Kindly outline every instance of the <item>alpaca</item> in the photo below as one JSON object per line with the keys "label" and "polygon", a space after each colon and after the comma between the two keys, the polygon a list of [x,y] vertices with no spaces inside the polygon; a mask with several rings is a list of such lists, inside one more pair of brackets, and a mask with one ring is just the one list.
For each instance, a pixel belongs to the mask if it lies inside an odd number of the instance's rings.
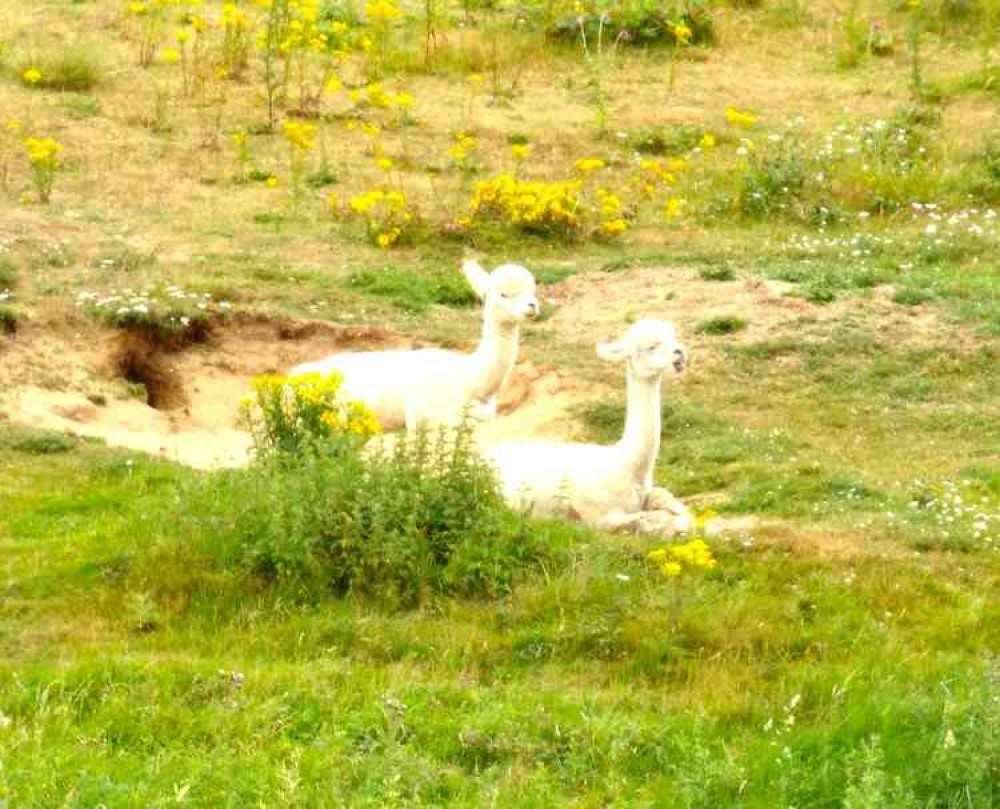
{"label": "alpaca", "polygon": [[656,320],[642,320],[631,327],[621,342],[597,345],[598,355],[607,360],[627,361],[627,412],[623,437],[615,446],[541,441],[501,444],[485,452],[498,473],[506,500],[516,508],[530,508],[538,515],[566,515],[607,531],[632,531],[676,534],[692,530],[692,514],[669,491],[653,486],[653,470],[658,453],[661,429],[661,376],[669,368],[680,374],[686,361],[686,349],[677,341],[672,323]]}
{"label": "alpaca", "polygon": [[347,353],[334,355],[317,362],[296,366],[289,376],[316,373],[326,376],[333,372],[341,374],[344,380],[342,391],[345,398],[361,401],[371,409],[385,430],[406,426],[407,431],[432,423],[455,424],[467,412],[473,419],[488,420],[496,416],[497,397],[509,376],[517,358],[520,323],[538,315],[540,310],[533,275],[521,265],[505,264],[488,273],[477,262],[467,261],[461,269],[476,294],[484,301],[484,320],[481,340],[472,354],[436,349]]}

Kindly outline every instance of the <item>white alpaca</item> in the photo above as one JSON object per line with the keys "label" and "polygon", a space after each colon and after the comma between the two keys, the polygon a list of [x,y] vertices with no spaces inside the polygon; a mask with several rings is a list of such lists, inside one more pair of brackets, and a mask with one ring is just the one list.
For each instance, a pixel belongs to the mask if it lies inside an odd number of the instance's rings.
{"label": "white alpaca", "polygon": [[431,423],[455,424],[467,410],[473,418],[492,419],[496,413],[496,400],[514,365],[518,351],[520,322],[538,315],[540,308],[535,293],[535,279],[528,270],[518,265],[502,265],[489,274],[476,262],[468,261],[461,268],[473,289],[484,302],[483,337],[471,355],[439,349],[346,353],[334,355],[317,362],[296,366],[289,375],[340,373],[344,380],[342,391],[345,398],[363,402],[373,411],[382,427],[387,430],[405,426],[408,431]]}
{"label": "white alpaca", "polygon": [[598,355],[607,360],[627,360],[628,399],[624,433],[617,445],[603,445],[551,442],[524,442],[500,445],[485,453],[498,472],[506,500],[516,508],[529,508],[537,515],[566,515],[608,531],[683,533],[690,530],[694,522],[690,513],[668,490],[653,487],[653,469],[659,450],[661,427],[661,377],[670,366],[679,374],[686,360],[685,348],[677,341],[672,323],[647,319],[632,326],[620,342],[597,345]]}

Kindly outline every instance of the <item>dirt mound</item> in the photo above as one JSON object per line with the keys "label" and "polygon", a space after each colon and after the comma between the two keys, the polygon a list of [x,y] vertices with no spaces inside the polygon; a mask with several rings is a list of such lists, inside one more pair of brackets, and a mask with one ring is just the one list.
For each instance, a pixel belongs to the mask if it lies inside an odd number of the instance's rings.
{"label": "dirt mound", "polygon": [[[5,346],[0,369],[0,417],[27,425],[104,439],[110,444],[162,456],[196,468],[217,468],[246,464],[250,447],[249,436],[238,426],[239,402],[251,392],[250,379],[260,374],[285,372],[293,366],[341,351],[415,347],[411,341],[381,329],[242,315],[219,329],[207,341],[168,350],[128,333],[101,339],[59,340],[50,333],[27,333]],[[577,389],[551,372],[545,372],[528,363],[518,365],[500,402],[500,419],[481,428],[480,439],[484,444],[534,436],[558,437],[567,435],[566,413],[576,402]]]}
{"label": "dirt mound", "polygon": [[[18,423],[105,439],[110,444],[160,455],[200,469],[245,464],[250,446],[247,434],[238,427],[239,400],[250,393],[250,380],[258,374],[283,372],[297,364],[350,348],[406,347],[410,343],[383,330],[249,316],[236,318],[208,341],[170,352],[130,334],[101,339],[61,340],[49,334],[27,332],[5,345],[0,368],[0,415]],[[124,384],[123,379],[143,386]]]}

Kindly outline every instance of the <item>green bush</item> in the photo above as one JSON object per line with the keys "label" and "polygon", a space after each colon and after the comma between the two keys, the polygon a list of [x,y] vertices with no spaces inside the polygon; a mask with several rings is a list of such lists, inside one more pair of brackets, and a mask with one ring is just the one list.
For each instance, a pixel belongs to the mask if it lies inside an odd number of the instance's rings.
{"label": "green bush", "polygon": [[5,288],[12,287],[16,282],[18,278],[18,274],[16,269],[9,259],[4,258],[0,258],[0,292]]}
{"label": "green bush", "polygon": [[19,324],[20,316],[16,309],[7,305],[0,304],[0,334],[12,334],[16,333]]}
{"label": "green bush", "polygon": [[32,455],[48,455],[66,453],[78,447],[78,439],[65,434],[53,431],[22,427],[0,427],[0,450],[7,450]]}
{"label": "green bush", "polygon": [[730,316],[719,316],[704,320],[696,325],[695,330],[697,333],[717,336],[731,334],[741,331],[747,327],[747,321],[741,318]]}
{"label": "green bush", "polygon": [[633,46],[678,45],[674,26],[684,25],[692,32],[687,44],[696,45],[713,45],[716,41],[716,34],[708,3],[703,0],[675,0],[660,7],[641,5],[634,7],[620,7],[561,18],[546,29],[546,35],[550,41],[579,46],[581,39],[581,25],[589,43],[597,43],[599,37],[605,43],[617,42]]}
{"label": "green bush", "polygon": [[25,71],[36,70],[40,73],[40,79],[29,84],[36,87],[62,91],[80,92],[88,91],[99,85],[103,77],[104,67],[97,49],[80,44],[64,47],[40,54],[32,54],[21,60],[17,70],[23,82]]}
{"label": "green bush", "polygon": [[242,566],[267,581],[291,580],[307,587],[319,585],[340,594],[357,593],[400,606],[414,606],[431,592],[468,596],[498,596],[509,590],[519,572],[543,556],[542,544],[527,529],[524,521],[505,507],[492,471],[472,452],[469,429],[401,437],[392,451],[350,452],[331,457],[320,444],[299,454],[266,459],[250,469],[217,474],[211,485],[185,501],[184,513],[170,521],[186,520],[192,523],[185,531],[187,547],[195,546],[226,564]]}
{"label": "green bush", "polygon": [[322,443],[325,452],[332,457],[355,452],[370,437],[381,431],[373,412],[360,402],[344,400],[340,393],[342,378],[339,374],[333,373],[325,377],[319,374],[306,374],[292,378],[269,375],[258,376],[252,381],[256,397],[244,399],[240,407],[241,425],[251,434],[257,457],[302,453],[318,442]]}

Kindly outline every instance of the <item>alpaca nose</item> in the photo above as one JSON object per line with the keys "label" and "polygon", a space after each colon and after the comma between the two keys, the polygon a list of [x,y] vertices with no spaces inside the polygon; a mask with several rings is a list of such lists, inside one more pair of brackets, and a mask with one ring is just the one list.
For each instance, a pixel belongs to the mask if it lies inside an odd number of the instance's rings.
{"label": "alpaca nose", "polygon": [[533,317],[537,317],[540,313],[540,306],[538,302],[533,299],[528,305],[528,316]]}
{"label": "alpaca nose", "polygon": [[682,348],[677,348],[673,354],[673,366],[676,372],[680,373],[684,368],[687,361],[687,356],[685,350]]}

